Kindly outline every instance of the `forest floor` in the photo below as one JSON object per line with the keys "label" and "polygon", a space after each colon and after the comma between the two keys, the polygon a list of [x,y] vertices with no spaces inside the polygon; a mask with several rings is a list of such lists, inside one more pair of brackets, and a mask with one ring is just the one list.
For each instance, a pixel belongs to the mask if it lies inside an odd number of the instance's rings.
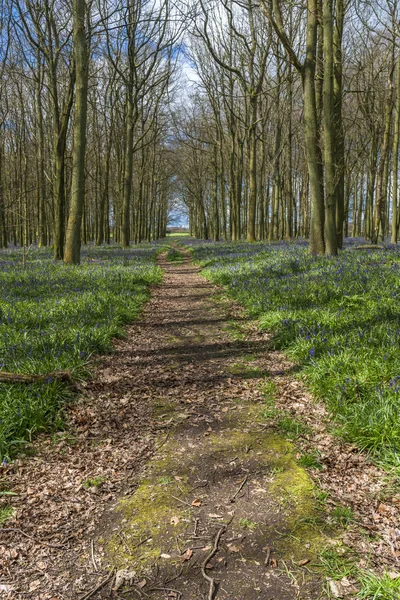
{"label": "forest floor", "polygon": [[[378,566],[393,572],[396,568],[396,536],[389,509],[378,495],[382,487],[382,472],[351,446],[342,444],[326,432],[324,407],[313,401],[294,376],[294,368],[280,353],[268,351],[268,336],[247,319],[245,311],[221,294],[221,289],[205,281],[185,250],[159,259],[165,273],[163,284],[156,286],[139,322],[128,328],[126,340],[116,340],[114,353],[99,360],[96,376],[86,386],[85,394],[71,407],[69,431],[39,440],[33,457],[15,461],[7,474],[14,494],[10,501],[15,515],[0,530],[0,589],[6,598],[26,598],[42,600],[118,598],[252,600],[318,599],[350,596],[356,593],[356,569]],[[339,498],[358,503],[357,518]],[[381,538],[381,523],[390,539]],[[282,414],[278,428],[275,411]]]}

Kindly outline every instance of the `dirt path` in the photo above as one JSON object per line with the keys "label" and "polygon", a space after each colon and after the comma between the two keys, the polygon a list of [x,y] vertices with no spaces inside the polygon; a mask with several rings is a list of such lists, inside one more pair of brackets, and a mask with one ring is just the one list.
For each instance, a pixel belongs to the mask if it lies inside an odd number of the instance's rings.
{"label": "dirt path", "polygon": [[[255,332],[251,339],[241,339],[240,326],[244,319],[232,305],[215,295],[218,290],[202,278],[186,256],[182,264],[162,262],[165,272],[164,284],[156,290],[136,331],[136,359],[134,366],[142,393],[152,400],[158,426],[162,431],[157,440],[158,450],[146,467],[136,491],[118,503],[104,519],[96,540],[100,560],[119,571],[114,587],[125,590],[123,597],[202,599],[238,600],[312,598],[324,597],[321,581],[304,566],[327,540],[315,526],[317,515],[312,482],[297,463],[293,447],[264,425],[265,396],[259,385],[284,368],[275,355],[267,353],[267,339]],[[97,597],[109,597],[107,585]],[[235,324],[235,331],[228,331],[232,320]]]}

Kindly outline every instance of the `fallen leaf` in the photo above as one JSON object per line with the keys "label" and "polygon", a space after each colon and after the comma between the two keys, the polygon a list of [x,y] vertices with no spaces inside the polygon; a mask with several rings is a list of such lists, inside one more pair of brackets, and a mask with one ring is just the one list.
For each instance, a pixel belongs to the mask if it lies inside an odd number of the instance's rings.
{"label": "fallen leaf", "polygon": [[140,581],[137,585],[140,589],[143,589],[146,585],[147,583],[145,579],[144,579]]}
{"label": "fallen leaf", "polygon": [[233,553],[237,553],[241,552],[242,548],[241,546],[231,545],[233,546],[229,546],[229,552]]}
{"label": "fallen leaf", "polygon": [[35,580],[31,582],[29,586],[29,591],[31,592],[36,590],[40,587],[41,583],[41,581],[39,580]]}
{"label": "fallen leaf", "polygon": [[182,562],[188,561],[193,555],[193,551],[189,548],[188,548],[181,557]]}
{"label": "fallen leaf", "polygon": [[303,566],[309,563],[310,561],[310,559],[303,559],[298,562],[298,566]]}
{"label": "fallen leaf", "polygon": [[342,598],[344,594],[343,591],[341,584],[332,580],[328,580],[328,584],[333,597],[336,598]]}
{"label": "fallen leaf", "polygon": [[134,580],[136,576],[136,572],[134,571],[130,571],[127,569],[121,569],[116,572],[115,579],[114,589],[117,591],[118,590],[124,585],[133,583]]}
{"label": "fallen leaf", "polygon": [[171,518],[170,523],[174,525],[177,525],[180,521],[179,517],[175,516]]}
{"label": "fallen leaf", "polygon": [[198,499],[194,499],[196,500],[193,500],[191,504],[193,505],[191,506],[197,507],[201,506],[201,501]]}
{"label": "fallen leaf", "polygon": [[277,568],[278,564],[276,559],[275,558],[271,558],[270,561],[270,566],[273,568]]}

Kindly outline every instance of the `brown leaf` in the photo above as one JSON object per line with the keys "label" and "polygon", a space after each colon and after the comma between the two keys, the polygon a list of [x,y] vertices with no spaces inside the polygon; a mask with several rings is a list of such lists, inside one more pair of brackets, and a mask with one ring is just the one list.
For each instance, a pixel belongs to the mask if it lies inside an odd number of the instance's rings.
{"label": "brown leaf", "polygon": [[330,589],[331,595],[332,593],[333,598],[342,598],[344,594],[342,587],[340,583],[340,582],[329,580],[328,583]]}
{"label": "brown leaf", "polygon": [[270,566],[273,568],[277,568],[278,564],[276,559],[275,558],[271,558],[270,561]]}
{"label": "brown leaf", "polygon": [[303,566],[309,563],[310,561],[310,559],[303,559],[298,562],[298,566]]}
{"label": "brown leaf", "polygon": [[193,555],[193,552],[189,547],[181,557],[182,562],[189,561]]}
{"label": "brown leaf", "polygon": [[146,585],[147,583],[145,579],[144,579],[140,581],[137,585],[140,589],[143,589]]}
{"label": "brown leaf", "polygon": [[193,505],[191,506],[197,507],[201,506],[202,503],[201,502],[199,499],[194,499],[196,500],[193,500],[191,504]]}

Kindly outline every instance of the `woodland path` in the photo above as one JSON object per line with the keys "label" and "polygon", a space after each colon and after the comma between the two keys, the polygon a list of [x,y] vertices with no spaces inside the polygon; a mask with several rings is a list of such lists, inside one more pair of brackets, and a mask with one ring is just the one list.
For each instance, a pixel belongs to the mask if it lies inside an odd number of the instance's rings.
{"label": "woodland path", "polygon": [[[324,408],[310,400],[299,381],[292,376],[292,365],[276,352],[268,351],[268,336],[258,332],[240,307],[221,295],[221,290],[204,280],[184,249],[181,262],[168,262],[163,254],[159,260],[165,272],[163,284],[155,287],[139,321],[127,329],[127,339],[116,340],[113,354],[99,359],[96,375],[87,383],[85,395],[69,409],[69,430],[52,437],[45,436],[34,444],[34,456],[15,461],[5,472],[16,495],[9,500],[16,516],[0,532],[0,582],[6,599],[57,600],[136,598],[191,600],[314,600],[327,598],[322,574],[314,566],[320,551],[335,536],[326,506],[318,505],[314,483],[297,461],[299,447],[308,449],[307,433],[297,438],[297,449],[277,433],[273,425],[274,404],[309,424],[319,434],[311,439],[322,455],[328,447],[326,469],[318,477],[347,503],[357,494],[364,504],[358,516],[370,524],[375,510],[370,494],[382,474],[351,449],[337,443],[324,431]],[[372,554],[391,563],[387,545],[376,540]],[[273,384],[278,386],[277,397],[273,398]],[[365,537],[351,535],[365,545]]]}
{"label": "woodland path", "polygon": [[[261,383],[291,367],[275,354],[268,352],[268,338],[254,330],[250,334],[243,311],[222,297],[219,290],[200,276],[198,268],[191,263],[188,253],[184,252],[182,263],[169,263],[162,257],[160,262],[165,271],[164,284],[155,290],[136,331],[134,342],[137,348],[136,373],[142,383],[141,371],[146,374],[141,392],[152,400],[156,425],[162,430],[156,442],[157,451],[144,470],[138,489],[104,518],[96,541],[118,570],[125,569],[116,585],[126,583],[125,598],[163,598],[239,600],[272,600],[323,597],[321,579],[297,563],[312,559],[314,533],[299,524],[314,513],[311,481],[296,462],[294,448],[259,421],[266,400]],[[298,545],[292,531],[300,527],[302,539]],[[214,549],[216,553],[204,564]]]}

